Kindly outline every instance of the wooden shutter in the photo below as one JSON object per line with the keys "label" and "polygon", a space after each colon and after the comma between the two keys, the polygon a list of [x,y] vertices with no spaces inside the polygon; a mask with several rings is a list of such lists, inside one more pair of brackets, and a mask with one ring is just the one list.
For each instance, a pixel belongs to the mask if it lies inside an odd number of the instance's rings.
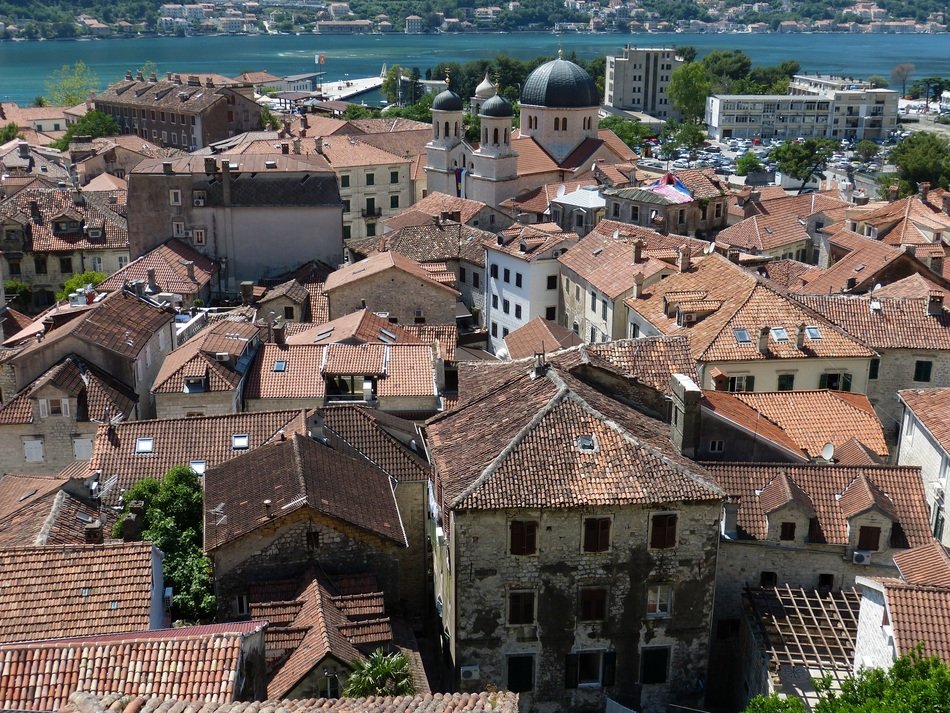
{"label": "wooden shutter", "polygon": [[750,392],[754,392],[754,376],[748,375],[745,379],[745,391]]}
{"label": "wooden shutter", "polygon": [[70,416],[69,403],[69,398],[65,398],[61,400],[61,412],[63,416]]}
{"label": "wooden shutter", "polygon": [[570,689],[576,689],[578,686],[578,654],[568,654],[565,658],[565,688]]}
{"label": "wooden shutter", "polygon": [[44,418],[48,417],[49,413],[49,408],[48,399],[38,399],[39,409],[39,414],[40,418]]}
{"label": "wooden shutter", "polygon": [[841,388],[842,391],[850,392],[852,385],[852,375],[849,373],[845,373],[842,375]]}
{"label": "wooden shutter", "polygon": [[828,374],[821,374],[819,378],[819,389],[828,389]]}

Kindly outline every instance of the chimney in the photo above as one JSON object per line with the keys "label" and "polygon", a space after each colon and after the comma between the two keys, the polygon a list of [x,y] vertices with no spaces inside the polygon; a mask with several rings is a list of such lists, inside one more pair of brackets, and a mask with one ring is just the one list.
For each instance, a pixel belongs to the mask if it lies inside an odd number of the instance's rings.
{"label": "chimney", "polygon": [[141,71],[137,71],[135,75],[135,80],[141,82],[145,80],[145,79]]}
{"label": "chimney", "polygon": [[642,272],[639,272],[633,275],[633,283],[632,298],[637,299],[641,298],[643,294],[643,289],[644,277]]}
{"label": "chimney", "polygon": [[306,127],[301,127],[299,131],[299,134],[300,138],[306,138],[307,136],[307,131],[308,131]]}
{"label": "chimney", "polygon": [[728,258],[730,262],[737,264],[739,263],[739,250],[735,248],[730,248],[728,251]]}
{"label": "chimney", "polygon": [[168,161],[162,162],[163,172],[166,175],[174,175],[173,167],[172,166],[172,162]]}
{"label": "chimney", "polygon": [[930,186],[930,182],[919,182],[918,185],[918,196],[921,202],[927,202]]}
{"label": "chimney", "polygon": [[94,91],[89,91],[86,98],[85,102],[86,110],[92,112],[96,93]]}
{"label": "chimney", "polygon": [[318,136],[314,138],[314,144],[315,152],[320,155],[323,155],[324,151],[323,136]]}
{"label": "chimney", "polygon": [[190,86],[200,87],[201,85],[198,75],[189,75],[187,78],[187,85]]}
{"label": "chimney", "polygon": [[763,355],[769,355],[769,341],[770,327],[764,326],[759,329],[757,347],[758,345],[758,351]]}
{"label": "chimney", "polygon": [[916,257],[916,245],[910,244],[906,244],[901,246],[902,250],[907,254],[913,257]]}
{"label": "chimney", "polygon": [[209,156],[204,158],[204,170],[206,175],[213,176],[216,172],[217,165],[216,164],[216,160],[213,156]]}
{"label": "chimney", "polygon": [[300,155],[301,151],[301,138],[293,138],[293,151],[294,155]]}
{"label": "chimney", "polygon": [[927,314],[931,316],[941,316],[943,313],[944,293],[938,290],[931,290],[928,295]]}
{"label": "chimney", "polygon": [[205,86],[207,88],[213,88],[216,86],[215,85],[210,75],[206,77]]}
{"label": "chimney", "polygon": [[231,175],[230,170],[230,160],[226,158],[221,161],[222,179],[222,201],[225,206],[230,206]]}
{"label": "chimney", "polygon": [[691,255],[689,246],[687,244],[683,244],[678,251],[678,269],[681,274],[689,271],[691,266]]}
{"label": "chimney", "polygon": [[288,143],[287,142],[283,142],[282,144],[281,142],[281,154],[284,155],[289,155],[289,151],[290,147]]}
{"label": "chimney", "polygon": [[899,186],[895,184],[888,187],[888,201],[893,202],[897,200],[899,195]]}
{"label": "chimney", "polygon": [[166,75],[166,81],[172,81],[173,77],[173,75],[171,72],[167,72]]}
{"label": "chimney", "polygon": [[86,544],[96,544],[101,545],[104,541],[103,525],[100,519],[96,519],[96,520],[85,525],[84,532],[84,540]]}
{"label": "chimney", "polygon": [[173,83],[180,86],[182,83],[182,79],[180,74],[175,74],[173,78]]}
{"label": "chimney", "polygon": [[280,346],[286,345],[286,323],[282,321],[274,323],[273,328],[273,343]]}
{"label": "chimney", "polygon": [[930,258],[930,269],[939,275],[943,275],[944,258],[941,254]]}
{"label": "chimney", "polygon": [[17,144],[18,154],[20,158],[29,158],[30,154],[30,147],[28,142],[20,140]]}
{"label": "chimney", "polygon": [[862,192],[858,192],[854,194],[853,201],[856,206],[863,206],[869,204],[869,197],[866,193]]}
{"label": "chimney", "polygon": [[133,282],[132,281],[131,286],[135,295],[138,297],[144,297],[145,291],[145,282],[142,280],[137,280]]}
{"label": "chimney", "polygon": [[195,267],[194,261],[190,260],[187,260],[182,263],[185,267],[188,278],[190,282],[196,282]]}
{"label": "chimney", "polygon": [[761,196],[761,191],[757,189],[752,189],[749,194],[749,201],[755,203],[760,202]]}
{"label": "chimney", "polygon": [[738,535],[737,517],[740,504],[733,499],[728,499],[723,502],[722,521],[722,535],[729,539],[737,539]]}
{"label": "chimney", "polygon": [[129,507],[129,512],[125,514],[122,520],[121,531],[122,539],[127,542],[140,541],[144,527],[145,506],[143,501],[133,501]]}
{"label": "chimney", "polygon": [[381,236],[378,242],[378,252],[382,253],[388,251],[387,241],[385,237]]}
{"label": "chimney", "polygon": [[696,457],[700,434],[701,401],[702,391],[690,376],[682,374],[673,374],[671,378],[672,396],[671,407],[675,413],[670,419],[671,439],[674,446],[685,456],[691,458]]}
{"label": "chimney", "polygon": [[127,70],[125,74],[125,77],[126,81],[130,81],[133,79],[133,75],[131,71],[132,70]]}
{"label": "chimney", "polygon": [[796,348],[799,350],[803,350],[804,346],[805,334],[805,324],[801,324],[797,327],[796,338]]}
{"label": "chimney", "polygon": [[157,74],[153,72],[154,73],[150,73],[148,80],[149,83],[157,83],[158,79],[157,78]]}
{"label": "chimney", "polygon": [[634,264],[640,263],[642,260],[642,251],[644,244],[642,240],[638,238],[633,243],[634,255],[633,260]]}
{"label": "chimney", "polygon": [[159,289],[156,280],[156,273],[155,268],[147,268],[148,291],[153,294],[158,293]]}
{"label": "chimney", "polygon": [[249,305],[253,300],[253,293],[254,283],[251,281],[242,281],[240,284],[240,291],[242,303],[245,305]]}
{"label": "chimney", "polygon": [[302,114],[300,118],[300,122],[302,129],[306,129],[309,128],[309,122],[308,118],[306,114]]}

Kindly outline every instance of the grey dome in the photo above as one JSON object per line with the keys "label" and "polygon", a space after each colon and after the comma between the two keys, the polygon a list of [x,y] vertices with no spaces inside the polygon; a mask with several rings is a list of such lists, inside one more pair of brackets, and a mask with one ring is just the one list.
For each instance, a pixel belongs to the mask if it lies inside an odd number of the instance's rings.
{"label": "grey dome", "polygon": [[481,106],[480,115],[488,117],[513,117],[514,113],[512,105],[507,99],[499,95],[496,95],[489,99]]}
{"label": "grey dome", "polygon": [[432,110],[443,111],[463,111],[463,100],[455,93],[448,88],[435,97],[432,104]]}
{"label": "grey dome", "polygon": [[599,106],[600,102],[599,92],[593,80],[585,70],[573,62],[559,58],[544,64],[534,70],[525,81],[521,97],[521,104],[547,107],[566,108],[578,108]]}
{"label": "grey dome", "polygon": [[496,95],[496,91],[495,87],[490,80],[487,71],[482,81],[476,88],[475,93],[475,97],[481,99],[488,99]]}

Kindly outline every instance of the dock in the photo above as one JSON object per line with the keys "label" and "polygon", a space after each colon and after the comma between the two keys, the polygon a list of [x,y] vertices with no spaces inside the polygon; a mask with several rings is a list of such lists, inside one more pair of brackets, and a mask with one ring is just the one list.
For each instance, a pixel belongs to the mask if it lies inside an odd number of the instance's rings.
{"label": "dock", "polygon": [[329,101],[346,100],[374,90],[379,89],[382,85],[384,79],[380,76],[343,80],[328,82],[324,82],[321,87],[324,100]]}

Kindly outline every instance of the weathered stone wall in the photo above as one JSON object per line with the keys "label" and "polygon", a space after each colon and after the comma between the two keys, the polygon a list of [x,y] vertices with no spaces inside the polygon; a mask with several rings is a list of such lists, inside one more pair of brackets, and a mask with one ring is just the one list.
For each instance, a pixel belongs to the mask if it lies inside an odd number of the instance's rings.
{"label": "weathered stone wall", "polygon": [[455,306],[458,296],[441,287],[397,270],[388,270],[382,273],[334,288],[328,295],[330,318],[332,320],[366,307],[374,312],[386,312],[403,324],[414,324],[417,309],[423,310],[425,321],[430,324],[455,324]]}
{"label": "weathered stone wall", "polygon": [[[877,379],[869,380],[867,394],[881,422],[889,441],[895,442],[901,417],[901,405],[896,396],[897,390],[913,388],[950,387],[950,351],[895,349],[893,350],[879,350],[881,358]],[[914,382],[915,361],[932,361],[931,381],[927,382]]]}
{"label": "weathered stone wall", "polygon": [[[530,654],[535,656],[534,689],[521,695],[530,710],[549,712],[603,705],[605,695],[642,706],[644,712],[663,710],[669,701],[698,706],[702,701],[701,684],[705,680],[718,539],[719,502],[674,506],[669,509],[631,508],[455,513],[453,550],[457,558],[454,568],[455,666],[479,664],[480,679],[462,683],[463,688],[483,690],[490,684],[507,688],[507,655]],[[579,651],[615,651],[617,676],[614,685],[565,688],[566,656]],[[647,646],[670,646],[670,657],[667,684],[640,686],[641,649]],[[538,521],[538,555],[524,556],[509,555],[508,532],[511,519],[530,519]],[[598,622],[579,622],[578,591],[584,586],[604,586],[608,589],[607,618]],[[652,512],[678,513],[677,547],[655,551],[648,546]],[[536,627],[508,626],[508,593],[514,590],[536,591]],[[612,517],[611,546],[606,553],[583,552],[584,517]],[[654,583],[671,584],[673,592],[672,615],[668,618],[647,618],[647,587]]]}
{"label": "weathered stone wall", "polygon": [[232,391],[220,391],[218,392],[188,393],[158,393],[154,394],[157,418],[162,419],[180,418],[197,415],[206,416],[234,414],[240,411],[240,395]]}

